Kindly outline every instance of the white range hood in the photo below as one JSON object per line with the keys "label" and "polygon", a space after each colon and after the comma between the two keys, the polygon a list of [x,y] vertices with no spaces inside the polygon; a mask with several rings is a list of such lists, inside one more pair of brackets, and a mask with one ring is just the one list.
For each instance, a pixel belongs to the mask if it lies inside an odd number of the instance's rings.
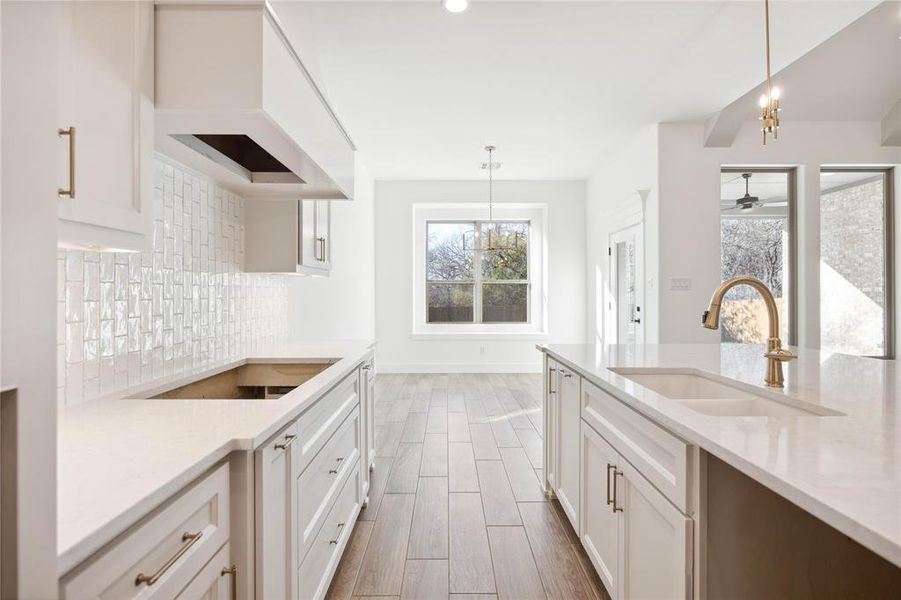
{"label": "white range hood", "polygon": [[156,7],[155,149],[209,176],[224,186],[248,197],[272,197],[353,200],[355,146],[284,33],[273,8],[263,1],[191,4],[158,3]]}

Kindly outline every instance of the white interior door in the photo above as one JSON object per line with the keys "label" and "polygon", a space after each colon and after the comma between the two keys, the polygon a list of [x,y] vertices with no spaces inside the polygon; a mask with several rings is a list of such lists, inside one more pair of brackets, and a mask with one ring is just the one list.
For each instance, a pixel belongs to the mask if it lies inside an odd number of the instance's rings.
{"label": "white interior door", "polygon": [[610,298],[608,306],[608,334],[609,342],[622,343],[644,343],[644,268],[643,223],[639,223],[611,234],[609,240]]}

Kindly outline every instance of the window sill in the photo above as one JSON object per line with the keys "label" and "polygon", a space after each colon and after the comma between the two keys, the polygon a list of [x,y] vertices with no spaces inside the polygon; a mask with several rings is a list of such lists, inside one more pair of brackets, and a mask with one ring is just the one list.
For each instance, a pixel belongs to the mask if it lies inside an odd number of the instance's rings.
{"label": "window sill", "polygon": [[428,341],[433,340],[450,341],[546,341],[548,336],[546,332],[540,331],[506,332],[478,331],[459,332],[453,331],[433,331],[429,332],[417,332],[411,333],[411,339],[415,341]]}

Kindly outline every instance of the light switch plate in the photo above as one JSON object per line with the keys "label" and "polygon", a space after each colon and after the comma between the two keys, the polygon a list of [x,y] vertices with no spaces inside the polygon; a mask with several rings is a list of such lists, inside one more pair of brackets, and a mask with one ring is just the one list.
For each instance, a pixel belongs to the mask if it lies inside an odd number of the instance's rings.
{"label": "light switch plate", "polygon": [[689,278],[670,278],[670,284],[669,289],[672,291],[688,291],[692,289],[692,280]]}

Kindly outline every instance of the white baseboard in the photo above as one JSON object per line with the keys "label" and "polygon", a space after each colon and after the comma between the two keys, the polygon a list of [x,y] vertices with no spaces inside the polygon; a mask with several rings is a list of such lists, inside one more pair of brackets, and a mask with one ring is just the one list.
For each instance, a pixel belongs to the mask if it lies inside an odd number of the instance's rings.
{"label": "white baseboard", "polygon": [[540,373],[542,369],[541,362],[517,363],[450,363],[446,362],[436,363],[393,363],[377,362],[377,369],[379,373]]}

